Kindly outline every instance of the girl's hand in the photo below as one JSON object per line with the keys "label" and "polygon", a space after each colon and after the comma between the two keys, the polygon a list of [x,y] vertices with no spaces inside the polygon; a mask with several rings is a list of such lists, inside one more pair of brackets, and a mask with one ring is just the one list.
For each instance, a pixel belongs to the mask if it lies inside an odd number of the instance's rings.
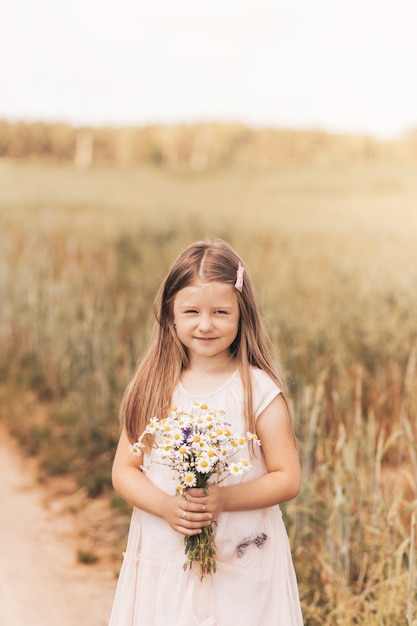
{"label": "girl's hand", "polygon": [[204,526],[210,525],[213,517],[205,504],[200,501],[191,502],[187,498],[176,495],[174,496],[168,496],[167,499],[164,514],[164,518],[174,530],[184,535],[190,536],[199,534]]}
{"label": "girl's hand", "polygon": [[215,484],[211,484],[205,489],[190,488],[187,492],[185,498],[190,504],[197,504],[205,506],[207,511],[212,515],[212,519],[216,520],[221,511],[224,509],[224,496],[225,492],[224,489]]}

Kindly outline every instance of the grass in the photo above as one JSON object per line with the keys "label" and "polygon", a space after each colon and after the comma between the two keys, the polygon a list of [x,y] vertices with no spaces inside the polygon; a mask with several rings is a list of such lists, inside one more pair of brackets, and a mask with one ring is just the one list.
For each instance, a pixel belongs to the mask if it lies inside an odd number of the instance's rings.
{"label": "grass", "polygon": [[98,555],[93,552],[89,550],[78,549],[77,554],[78,562],[84,564],[88,565],[95,564],[97,563],[99,559]]}
{"label": "grass", "polygon": [[204,235],[225,237],[240,251],[255,283],[265,321],[287,372],[303,471],[303,488],[299,498],[283,507],[292,546],[307,626],[396,626],[417,620],[415,533],[415,514],[417,499],[417,334],[416,329],[417,285],[417,165],[381,162],[321,163],[275,167],[214,168],[201,171],[102,166],[81,172],[68,165],[2,160],[0,164],[0,360],[2,414],[28,454],[39,455],[43,474],[72,473],[92,497],[110,491],[109,473],[118,433],[117,414],[120,398],[136,360],[145,348],[153,319],[152,300],[159,283],[176,254],[189,242]]}

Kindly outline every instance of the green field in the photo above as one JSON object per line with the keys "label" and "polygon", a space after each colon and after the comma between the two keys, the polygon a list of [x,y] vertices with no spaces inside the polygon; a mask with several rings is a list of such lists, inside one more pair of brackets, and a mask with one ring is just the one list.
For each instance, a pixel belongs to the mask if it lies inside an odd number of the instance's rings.
{"label": "green field", "polygon": [[68,164],[44,165],[37,163],[0,160],[1,225],[17,223],[21,225],[28,217],[37,219],[37,225],[52,228],[72,227],[78,230],[91,226],[96,230],[99,219],[101,234],[111,234],[137,226],[150,219],[176,221],[186,218],[200,221],[215,234],[234,219],[238,219],[241,230],[255,226],[262,234],[268,226],[278,235],[323,234],[332,236],[363,235],[414,235],[417,231],[417,213],[415,209],[417,197],[417,163],[394,163],[372,162],[290,165],[273,167],[214,169],[197,173],[186,169],[172,171],[147,167],[127,168],[96,167],[89,171],[78,171]]}
{"label": "green field", "polygon": [[[417,163],[393,161],[321,162],[277,166],[213,168],[202,170],[96,166],[83,172],[70,165],[2,159],[0,163],[0,340],[1,414],[28,454],[38,454],[44,476],[71,472],[93,497],[111,491],[109,477],[112,457],[118,433],[117,413],[121,395],[136,361],[146,346],[153,321],[152,300],[158,285],[176,254],[192,240],[205,236],[225,238],[237,249],[254,281],[265,321],[286,370],[303,471],[303,489],[297,500],[284,506],[307,626],[383,626],[401,626],[417,620],[417,571],[414,530],[417,492]],[[42,411],[22,412],[22,398],[28,398]]]}

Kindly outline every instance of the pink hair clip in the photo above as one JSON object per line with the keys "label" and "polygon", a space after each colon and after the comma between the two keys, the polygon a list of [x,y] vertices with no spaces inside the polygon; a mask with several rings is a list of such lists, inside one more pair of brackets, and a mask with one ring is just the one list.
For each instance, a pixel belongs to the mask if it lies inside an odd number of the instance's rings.
{"label": "pink hair clip", "polygon": [[239,260],[239,262],[237,272],[237,277],[234,286],[239,292],[242,292],[243,284],[243,278],[245,269],[244,268],[244,267]]}

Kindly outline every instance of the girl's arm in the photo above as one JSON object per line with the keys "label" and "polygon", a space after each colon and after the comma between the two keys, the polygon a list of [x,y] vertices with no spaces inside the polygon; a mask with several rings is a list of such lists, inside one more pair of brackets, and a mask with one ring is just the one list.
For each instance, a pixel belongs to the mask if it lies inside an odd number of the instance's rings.
{"label": "girl's arm", "polygon": [[[210,523],[212,516],[207,510],[206,505],[200,502],[190,503],[180,496],[171,496],[154,485],[145,475],[140,468],[143,459],[132,454],[129,449],[130,442],[124,428],[118,444],[113,464],[112,475],[113,486],[118,493],[135,507],[165,519],[173,529],[185,535],[194,535],[201,532],[202,527]],[[182,517],[186,513],[187,518]]]}
{"label": "girl's arm", "polygon": [[268,473],[254,480],[234,485],[222,486],[211,486],[205,496],[203,490],[193,489],[189,490],[186,497],[190,502],[205,504],[215,519],[221,511],[234,511],[259,509],[269,507],[294,498],[299,492],[301,485],[301,471],[292,426],[290,415],[283,397],[279,394],[268,406],[258,418],[257,423],[257,430]]}

